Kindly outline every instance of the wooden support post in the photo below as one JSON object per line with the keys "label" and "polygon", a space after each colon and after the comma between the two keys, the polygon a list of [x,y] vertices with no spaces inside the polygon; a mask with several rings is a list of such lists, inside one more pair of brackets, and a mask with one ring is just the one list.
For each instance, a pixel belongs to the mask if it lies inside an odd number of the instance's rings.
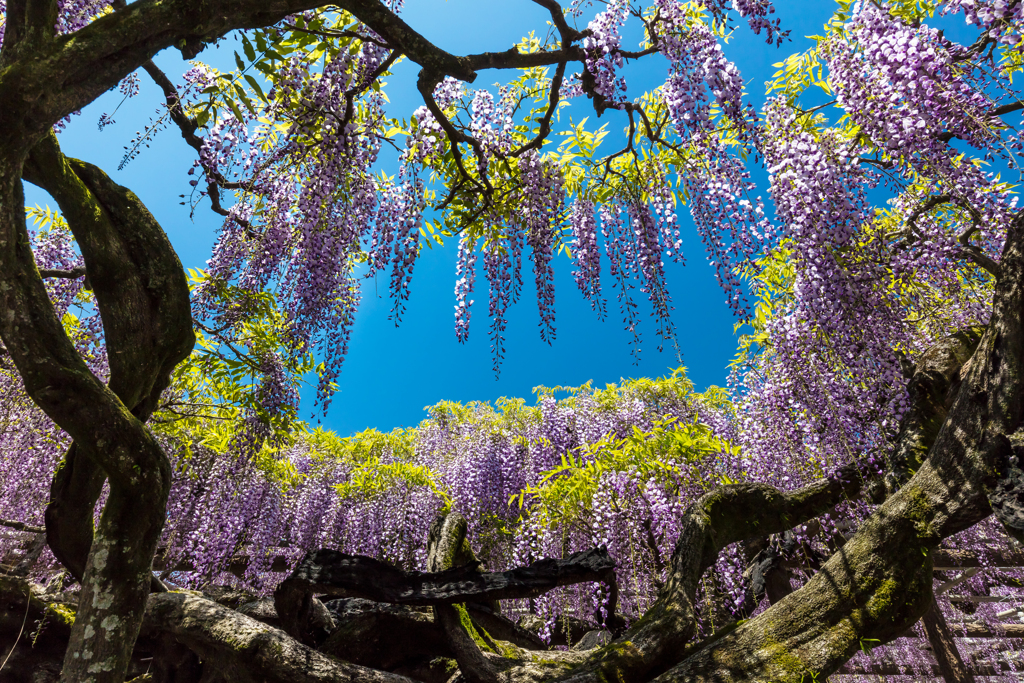
{"label": "wooden support post", "polygon": [[946,683],[974,683],[974,676],[961,657],[954,640],[954,636],[937,604],[933,598],[931,607],[921,620],[927,638],[930,644],[940,672]]}

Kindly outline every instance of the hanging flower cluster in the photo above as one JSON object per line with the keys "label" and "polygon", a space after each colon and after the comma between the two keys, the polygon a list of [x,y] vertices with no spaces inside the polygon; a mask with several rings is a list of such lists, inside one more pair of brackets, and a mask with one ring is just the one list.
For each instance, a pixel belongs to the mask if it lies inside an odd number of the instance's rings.
{"label": "hanging flower cluster", "polygon": [[950,0],[943,5],[942,13],[947,14],[962,13],[969,24],[976,25],[986,30],[988,37],[1003,44],[1019,48],[1024,22],[1024,9],[1019,2],[1008,2],[1004,0]]}
{"label": "hanging flower cluster", "polygon": [[527,242],[531,248],[538,305],[541,323],[541,338],[550,344],[555,338],[554,315],[554,273],[551,263],[555,241],[554,226],[560,222],[559,217],[564,199],[561,174],[550,164],[545,164],[537,154],[531,151],[520,160],[520,174],[523,196],[521,213],[518,218]]}
{"label": "hanging flower cluster", "polygon": [[585,199],[574,201],[571,209],[570,224],[573,237],[572,249],[575,266],[573,276],[579,290],[590,303],[592,307],[602,319],[606,306],[601,296],[600,265],[600,255],[597,225],[594,214],[594,203]]}
{"label": "hanging flower cluster", "polygon": [[887,295],[882,283],[888,276],[884,263],[858,254],[857,234],[870,218],[855,146],[831,131],[816,138],[800,125],[799,116],[780,98],[768,105],[762,148],[769,166],[772,197],[784,234],[784,244],[793,265],[790,296],[766,323],[765,351],[745,380],[746,393],[739,409],[744,418],[742,438],[744,453],[765,467],[764,475],[777,477],[787,464],[794,467],[808,454],[825,469],[879,452],[889,441],[907,405],[897,348],[915,348],[906,331],[903,312]]}
{"label": "hanging flower cluster", "polygon": [[585,66],[588,74],[593,80],[593,88],[596,93],[605,99],[608,106],[614,108],[622,107],[618,103],[626,94],[626,84],[624,79],[616,74],[623,65],[623,59],[619,52],[622,38],[621,31],[629,17],[630,5],[628,0],[611,0],[604,11],[598,13],[588,26],[590,33],[585,39],[583,46],[587,56]]}
{"label": "hanging flower cluster", "polygon": [[1007,224],[1010,207],[990,176],[960,156],[945,143],[946,136],[956,137],[983,151],[1000,153],[1002,144],[996,129],[1001,125],[991,117],[992,101],[969,80],[970,73],[938,30],[924,25],[912,28],[880,8],[866,2],[847,27],[848,39],[834,36],[825,51],[838,102],[878,148],[884,157],[898,164],[906,175],[921,174],[935,182],[937,190],[975,210],[984,241],[997,254],[1002,245],[993,239],[987,226]]}

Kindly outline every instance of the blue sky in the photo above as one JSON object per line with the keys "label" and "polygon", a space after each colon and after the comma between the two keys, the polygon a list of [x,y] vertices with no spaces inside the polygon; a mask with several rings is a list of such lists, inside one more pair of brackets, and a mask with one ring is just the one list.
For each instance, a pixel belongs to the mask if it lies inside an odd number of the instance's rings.
{"label": "blue sky", "polygon": [[[609,299],[607,320],[600,323],[573,283],[570,262],[564,256],[556,261],[557,340],[550,346],[540,340],[535,297],[530,276],[521,301],[510,311],[505,359],[499,380],[493,375],[486,309],[486,280],[478,277],[469,342],[459,345],[454,332],[455,241],[443,249],[425,250],[416,267],[407,313],[398,329],[387,317],[391,307],[385,277],[364,282],[363,299],[340,380],[340,390],[326,416],[312,415],[311,400],[304,407],[302,417],[346,435],[372,426],[383,430],[417,424],[425,415],[422,408],[442,400],[488,400],[504,396],[530,397],[533,387],[617,382],[620,378],[663,375],[680,364],[671,345],[659,354],[651,318],[645,318],[641,360],[636,366],[630,353],[631,335],[624,330],[615,300]],[[186,268],[202,268],[208,258],[221,220],[203,202],[192,217],[177,195],[189,191],[187,171],[195,156],[173,127],[161,132],[138,158],[118,172],[124,146],[152,118],[158,116],[163,97],[143,72],[141,95],[120,105],[113,125],[100,132],[96,126],[101,113],[114,111],[123,97],[114,90],[77,115],[60,138],[65,153],[100,165],[117,181],[135,191],[164,226]],[[682,361],[698,388],[725,383],[728,364],[735,352],[734,322],[685,206],[680,208],[686,266],[669,265],[668,276]],[[440,47],[457,54],[505,50],[531,31],[546,31],[547,11],[526,0],[408,0],[403,15],[407,22]],[[791,30],[792,41],[776,49],[741,24],[727,46],[727,55],[738,64],[756,107],[763,103],[763,84],[774,70],[771,64],[810,46],[805,36],[818,33],[834,7],[830,2],[778,2],[783,27]],[[415,64],[400,65],[387,90],[395,114],[407,117],[420,103],[414,90]],[[626,70],[631,96],[656,87],[665,78],[664,62],[649,58]],[[165,51],[155,60],[173,79],[189,68],[176,51]],[[228,70],[234,45],[230,38],[218,54],[203,53],[200,58]],[[587,100],[578,100],[563,116],[594,116]],[[27,203],[45,204],[50,200],[35,187],[26,184]],[[487,86],[503,77],[499,72],[482,72],[474,86]],[[621,130],[623,122],[608,115],[611,130]],[[764,188],[764,172],[754,174]]]}

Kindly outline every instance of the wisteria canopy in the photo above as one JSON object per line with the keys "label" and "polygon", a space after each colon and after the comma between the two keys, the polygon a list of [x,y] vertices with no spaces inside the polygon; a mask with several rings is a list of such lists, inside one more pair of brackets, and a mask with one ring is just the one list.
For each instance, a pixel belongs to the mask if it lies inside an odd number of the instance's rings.
{"label": "wisteria canopy", "polygon": [[[793,41],[768,0],[531,1],[550,17],[519,43],[468,56],[447,53],[402,19],[402,0],[114,0],[0,0],[0,682],[525,682],[768,681],[1019,678],[1024,670],[1024,338],[1024,213],[1017,207],[1024,17],[1020,0],[840,0],[820,35]],[[740,345],[726,388],[695,392],[685,373],[605,387],[538,388],[536,402],[438,403],[418,428],[340,438],[299,421],[300,386],[326,411],[337,388],[365,277],[387,277],[395,322],[405,313],[417,258],[426,247],[457,249],[454,334],[466,340],[472,311],[484,306],[496,373],[501,368],[509,306],[535,295],[543,340],[555,338],[554,270],[562,260],[598,317],[618,318],[637,339],[646,325],[670,345],[676,335],[665,264],[682,259],[690,216],[736,319]],[[196,158],[176,192],[193,209],[224,217],[206,269],[185,271],[158,222],[133,192],[90,163],[63,155],[59,137],[67,119],[113,87],[132,97],[151,78],[166,96],[156,119],[125,146],[128,164],[160,129],[177,130]],[[728,42],[761,39],[780,52],[763,108],[752,105]],[[396,113],[384,81],[401,62],[417,66],[417,109]],[[665,75],[659,88],[638,93],[623,76],[631,68]],[[183,76],[165,74],[151,59],[166,48],[181,53]],[[46,191],[56,206],[25,208],[24,180]],[[236,69],[220,72],[202,61],[204,52],[234,55]]]}

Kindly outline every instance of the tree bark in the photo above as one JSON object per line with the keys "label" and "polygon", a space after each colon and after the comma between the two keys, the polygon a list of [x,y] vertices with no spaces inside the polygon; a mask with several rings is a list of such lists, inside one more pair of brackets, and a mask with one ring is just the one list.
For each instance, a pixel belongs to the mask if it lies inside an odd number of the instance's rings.
{"label": "tree bark", "polygon": [[94,533],[94,511],[106,478],[102,469],[92,460],[80,452],[74,441],[68,449],[51,482],[50,497],[45,512],[47,542],[56,558],[78,582],[82,581]]}
{"label": "tree bark", "polygon": [[[433,606],[435,621],[441,628],[457,662],[463,678],[470,683],[498,683],[497,671],[474,641],[469,632],[474,626],[470,623],[464,624],[461,617],[465,614],[467,623],[469,619],[462,605],[441,604]],[[467,537],[467,522],[461,514],[450,512],[437,518],[429,529],[427,570],[431,572],[444,572],[460,566],[478,573],[481,565],[472,550]]]}
{"label": "tree bark", "polygon": [[203,598],[183,593],[151,594],[145,613],[145,635],[169,634],[198,654],[205,662],[212,663],[231,683],[414,683],[405,677],[359,666],[331,658],[303,645],[283,632]]}
{"label": "tree bark", "polygon": [[327,549],[321,549],[307,554],[289,577],[280,584],[275,592],[275,599],[282,619],[292,610],[293,594],[314,593],[336,597],[354,597],[400,605],[432,606],[443,604],[537,597],[557,587],[587,582],[611,582],[615,564],[605,549],[592,549],[576,553],[565,559],[543,559],[526,566],[502,572],[481,572],[472,564],[437,572],[405,572],[385,562],[364,556],[350,555]]}
{"label": "tree bark", "polygon": [[1001,261],[1001,274],[996,286],[992,319],[963,374],[962,383],[927,458],[908,483],[882,504],[852,539],[837,552],[807,584],[756,618],[694,653],[655,680],[662,681],[798,681],[835,672],[857,649],[883,644],[900,635],[932,605],[932,555],[941,540],[977,523],[992,513],[987,496],[1003,471],[1024,418],[1024,301],[1024,226],[1019,215],[1011,224]]}
{"label": "tree bark", "polygon": [[895,447],[889,456],[885,484],[890,495],[908,481],[925,460],[948,413],[948,404],[960,382],[959,372],[974,352],[981,338],[982,329],[970,329],[959,332],[944,339],[923,353],[916,366],[908,386],[910,409],[901,424]]}
{"label": "tree bark", "polygon": [[336,616],[338,628],[317,650],[338,658],[363,666],[389,671],[419,660],[430,660],[438,657],[451,658],[452,652],[441,628],[436,623],[429,610],[371,602],[359,599],[331,601],[328,606]]}
{"label": "tree bark", "polygon": [[[98,168],[64,158],[51,135],[33,155],[27,175],[52,193],[62,207],[81,248],[103,318],[111,369],[110,387],[105,386],[85,367],[56,316],[34,263],[25,228],[21,184],[25,158],[2,166],[4,180],[0,202],[0,334],[32,398],[76,443],[57,501],[82,518],[54,533],[54,538],[72,538],[71,544],[54,543],[82,581],[82,607],[74,624],[63,673],[64,680],[123,681],[151,582],[150,567],[163,524],[170,481],[170,462],[140,421],[149,415],[175,364],[190,353],[193,342],[187,283],[181,266],[163,232],[134,195],[111,182]],[[104,474],[110,480],[110,494],[93,539],[91,532],[92,507]]]}

